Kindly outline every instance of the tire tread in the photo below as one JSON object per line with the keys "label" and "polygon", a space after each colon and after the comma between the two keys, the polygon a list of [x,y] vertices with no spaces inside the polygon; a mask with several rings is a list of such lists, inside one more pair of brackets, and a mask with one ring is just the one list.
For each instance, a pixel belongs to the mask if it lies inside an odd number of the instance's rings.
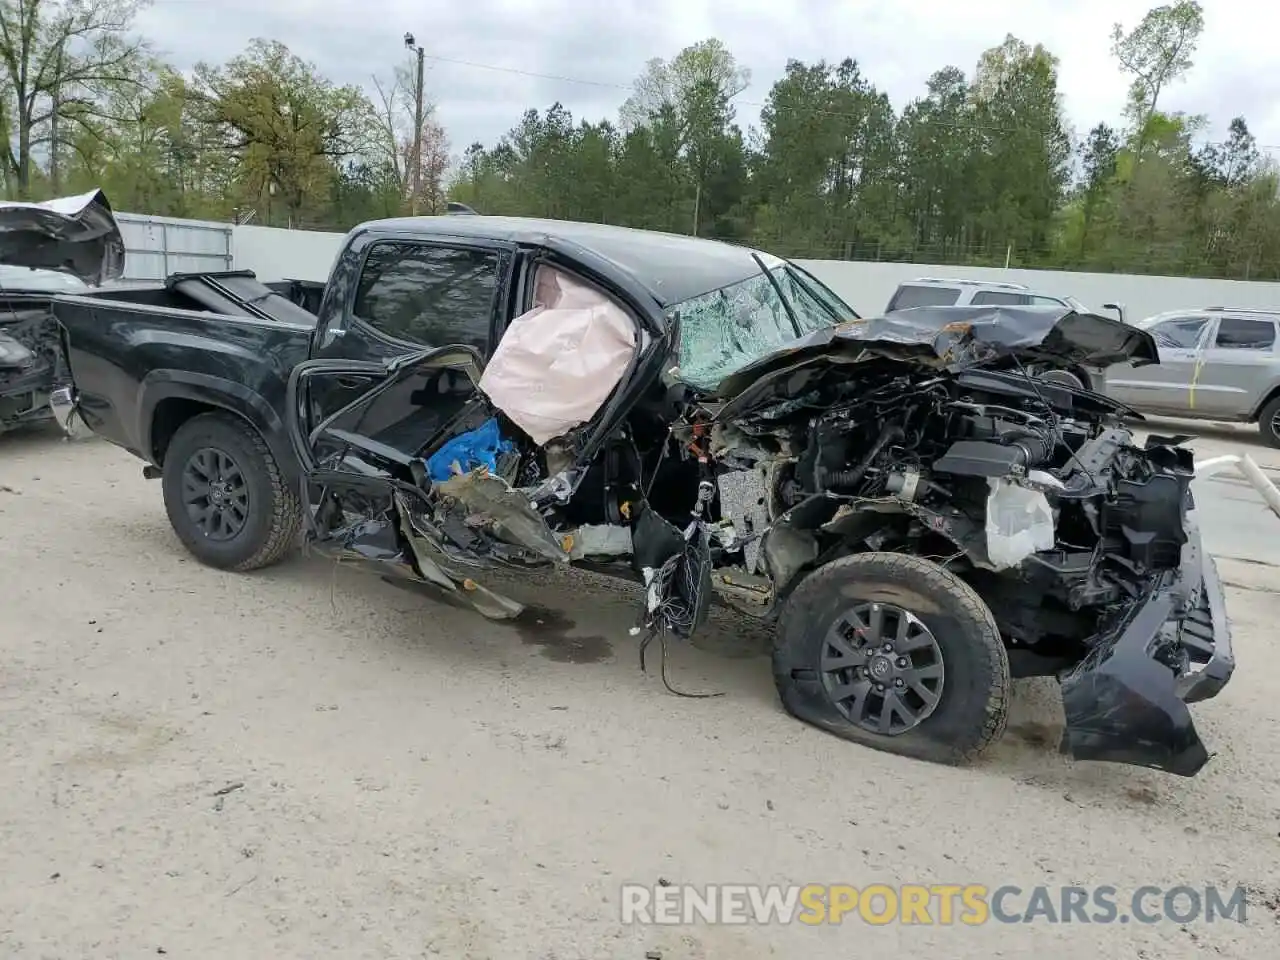
{"label": "tire tread", "polygon": [[1012,690],[1007,653],[995,617],[975,589],[956,575],[925,559],[905,554],[876,552],[856,554],[839,559],[812,573],[796,589],[788,602],[779,619],[775,649],[775,676],[777,672],[778,647],[788,635],[791,622],[804,607],[803,596],[809,592],[833,588],[851,579],[884,580],[905,584],[922,583],[949,597],[957,608],[956,613],[981,626],[985,641],[978,646],[980,676],[986,677],[988,693],[981,727],[974,729],[960,742],[950,746],[939,743],[927,759],[955,766],[973,762],[1004,736]]}
{"label": "tire tread", "polygon": [[263,466],[269,490],[270,516],[265,537],[255,551],[248,557],[223,568],[237,572],[248,572],[275,564],[296,544],[302,524],[302,511],[298,493],[290,488],[275,456],[263,437],[250,423],[232,414],[215,412],[200,415],[184,423],[175,434],[174,442],[181,436],[204,430],[226,429],[235,432]]}

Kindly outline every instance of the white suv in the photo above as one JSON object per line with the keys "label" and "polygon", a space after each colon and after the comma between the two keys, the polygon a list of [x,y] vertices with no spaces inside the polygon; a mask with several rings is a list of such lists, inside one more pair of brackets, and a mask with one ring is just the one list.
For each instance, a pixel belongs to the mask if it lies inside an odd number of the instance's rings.
{"label": "white suv", "polygon": [[[920,278],[900,284],[886,308],[886,312],[922,306],[965,306],[969,305],[1018,306],[1037,306],[1060,305],[1082,312],[1089,312],[1088,308],[1072,296],[1059,297],[1033,293],[1029,287],[1018,283],[953,279]],[[1117,311],[1123,321],[1123,309],[1119,304],[1103,304],[1103,309]]]}

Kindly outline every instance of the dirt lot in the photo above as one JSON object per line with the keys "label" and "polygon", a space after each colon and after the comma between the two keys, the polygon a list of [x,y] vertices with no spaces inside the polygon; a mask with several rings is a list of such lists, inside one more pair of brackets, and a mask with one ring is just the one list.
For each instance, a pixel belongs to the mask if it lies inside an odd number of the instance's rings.
{"label": "dirt lot", "polygon": [[[1274,958],[1280,906],[1280,658],[1274,628],[1280,617],[1280,524],[1233,481],[1203,483],[1216,526],[1211,543],[1222,559],[1241,667],[1223,696],[1196,709],[1200,732],[1218,756],[1194,781],[1119,766],[1070,764],[1055,754],[1060,718],[1051,681],[1020,684],[1008,738],[986,763],[966,770],[935,767],[857,748],[790,720],[777,705],[758,633],[725,621],[700,650],[673,650],[672,679],[683,688],[726,691],[716,700],[676,699],[637,668],[631,599],[615,589],[557,578],[524,585],[523,597],[547,608],[525,626],[496,626],[345,568],[302,557],[259,575],[226,575],[189,561],[169,531],[157,483],[142,480],[138,462],[106,444],[38,435],[0,438],[0,835],[0,954],[7,958],[244,957],[635,958],[849,957],[932,947],[947,957]],[[620,883],[855,883],[1114,884],[1124,895],[1141,885],[1250,885],[1248,922],[884,927],[626,926],[619,922]],[[1237,442],[1225,433],[1196,443],[1203,455],[1231,448]],[[1280,467],[1280,451],[1252,451]]]}

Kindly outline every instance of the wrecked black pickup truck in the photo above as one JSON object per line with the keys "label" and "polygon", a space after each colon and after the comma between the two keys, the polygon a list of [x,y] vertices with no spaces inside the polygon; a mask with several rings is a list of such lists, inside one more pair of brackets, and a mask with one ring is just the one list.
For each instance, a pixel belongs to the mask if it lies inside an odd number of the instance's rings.
{"label": "wrecked black pickup truck", "polygon": [[1054,675],[1061,681],[1067,720],[1062,749],[1077,758],[1125,762],[1193,776],[1209,759],[1186,705],[1218,693],[1234,668],[1222,588],[1195,526],[1192,453],[1175,436],[1136,441],[1122,420],[1138,414],[1100,395],[1030,377],[1027,366],[1157,362],[1150,335],[1110,319],[1057,307],[920,308],[865,320],[797,265],[741,246],[606,226],[471,215],[377,221],[354,229],[338,258],[315,317],[281,297],[223,299],[206,283],[204,310],[61,296],[53,307],[64,332],[79,414],[92,430],[146,460],[145,475],[160,478],[171,524],[192,554],[216,567],[249,571],[293,550],[302,526],[310,546],[399,575],[495,618],[522,610],[485,572],[574,565],[638,581],[638,642],[689,636],[704,624],[712,598],[777,623],[772,668],[782,702],[793,715],[856,743],[952,764],[974,758],[1004,733],[1011,676]]}

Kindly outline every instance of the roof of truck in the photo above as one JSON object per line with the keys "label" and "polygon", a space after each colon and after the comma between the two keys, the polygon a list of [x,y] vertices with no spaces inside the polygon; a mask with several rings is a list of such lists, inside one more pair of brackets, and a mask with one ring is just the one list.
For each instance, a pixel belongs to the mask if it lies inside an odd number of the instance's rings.
{"label": "roof of truck", "polygon": [[359,232],[425,234],[463,238],[495,240],[542,246],[552,239],[576,244],[609,261],[647,289],[662,306],[670,306],[760,273],[752,254],[757,252],[769,267],[782,262],[776,257],[744,246],[702,238],[602,224],[534,218],[454,214],[438,216],[385,219],[366,223],[357,228]]}
{"label": "roof of truck", "polygon": [[921,277],[908,281],[903,281],[902,285],[927,284],[953,286],[951,285],[981,287],[1022,291],[1029,291],[1029,287],[1023,284],[1011,282],[952,278]]}

